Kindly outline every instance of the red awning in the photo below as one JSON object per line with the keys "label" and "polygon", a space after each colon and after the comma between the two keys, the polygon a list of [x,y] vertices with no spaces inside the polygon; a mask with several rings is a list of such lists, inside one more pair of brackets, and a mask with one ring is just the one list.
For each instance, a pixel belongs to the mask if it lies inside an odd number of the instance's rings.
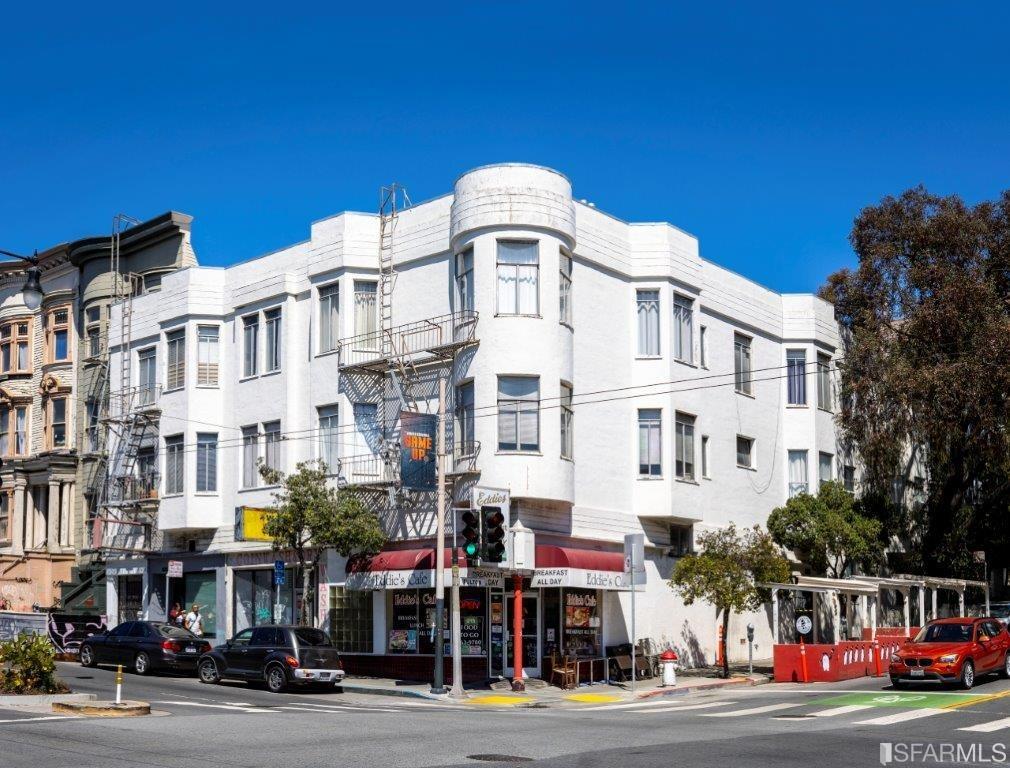
{"label": "red awning", "polygon": [[624,557],[622,553],[572,548],[548,545],[537,545],[535,549],[535,568],[570,568],[586,570],[624,572]]}
{"label": "red awning", "polygon": [[[435,568],[434,548],[422,549],[386,550],[372,556],[356,556],[349,559],[345,569],[347,573],[358,573],[371,571],[426,570],[431,570]],[[445,569],[451,567],[451,552],[450,548],[445,548],[443,561]],[[457,549],[458,562],[466,564],[465,554],[462,549]]]}

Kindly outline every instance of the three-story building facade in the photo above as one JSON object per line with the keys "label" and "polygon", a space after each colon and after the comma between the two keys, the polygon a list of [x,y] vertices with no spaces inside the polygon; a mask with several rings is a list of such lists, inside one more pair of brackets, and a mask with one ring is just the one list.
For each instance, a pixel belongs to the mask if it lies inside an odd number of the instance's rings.
{"label": "three-story building facade", "polygon": [[[839,448],[834,425],[834,371],[839,342],[831,305],[812,295],[780,295],[700,257],[698,239],[666,223],[627,224],[574,197],[567,177],[547,168],[507,163],[476,169],[458,178],[452,193],[387,215],[343,213],[312,224],[309,240],[228,268],[193,267],[164,276],[159,294],[135,299],[130,339],[111,338],[113,366],[126,355],[134,386],[157,391],[158,439],[149,461],[158,468],[157,552],[110,562],[110,572],[142,574],[144,611],[156,618],[176,602],[202,604],[208,633],[222,639],[251,625],[294,618],[301,601],[310,600],[318,623],[332,632],[351,670],[423,678],[432,666],[435,494],[405,474],[402,451],[415,446],[413,413],[435,413],[440,380],[445,385],[450,548],[476,496],[507,498],[510,527],[533,531],[536,553],[520,575],[524,666],[527,676],[544,675],[554,653],[600,658],[630,638],[631,602],[621,550],[626,533],[645,535],[647,582],[637,595],[637,636],[677,648],[688,664],[713,660],[717,641],[715,611],[708,605],[685,606],[668,582],[676,559],[692,551],[699,531],[730,524],[763,524],[772,508],[830,478],[851,482],[855,470]],[[357,490],[379,516],[391,540],[378,556],[348,562],[330,552],[305,595],[291,553],[274,552],[260,527],[277,489],[262,486],[258,460],[287,472],[311,458],[325,461],[337,486]],[[512,674],[513,572],[493,566],[463,569],[464,676],[474,679]],[[759,655],[772,653],[768,616],[734,616],[730,632],[755,622]],[[108,605],[115,613],[117,580],[108,580]],[[169,576],[171,561],[183,563],[183,575]]]}

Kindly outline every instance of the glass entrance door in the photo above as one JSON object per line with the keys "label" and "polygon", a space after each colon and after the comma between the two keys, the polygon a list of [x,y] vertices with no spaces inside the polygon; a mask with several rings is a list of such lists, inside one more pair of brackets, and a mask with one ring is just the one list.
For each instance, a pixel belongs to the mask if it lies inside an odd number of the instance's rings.
{"label": "glass entrance door", "polygon": [[[539,621],[539,591],[523,592],[522,602],[523,608],[522,642],[523,664],[523,677],[541,677],[541,663]],[[505,658],[503,663],[506,677],[513,677],[513,637],[512,633],[513,623],[512,613],[514,602],[512,594],[506,591],[505,596]]]}

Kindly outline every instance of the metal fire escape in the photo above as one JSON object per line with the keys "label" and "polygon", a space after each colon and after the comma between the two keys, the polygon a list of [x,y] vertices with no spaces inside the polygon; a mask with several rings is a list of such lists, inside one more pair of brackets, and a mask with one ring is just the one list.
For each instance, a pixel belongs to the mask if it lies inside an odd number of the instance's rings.
{"label": "metal fire escape", "polygon": [[130,226],[140,222],[120,213],[114,219],[110,247],[109,279],[113,282],[109,314],[114,306],[120,307],[118,343],[119,354],[115,371],[118,387],[112,392],[111,371],[110,319],[105,322],[94,388],[94,404],[100,411],[90,439],[98,458],[89,489],[93,509],[90,521],[90,538],[92,549],[104,555],[111,553],[142,554],[150,549],[153,524],[157,509],[157,478],[152,468],[138,473],[137,456],[149,438],[156,437],[160,412],[158,403],[159,385],[149,383],[134,387],[132,379],[132,330],[133,296],[141,290],[141,277],[122,270],[121,261],[121,234]]}
{"label": "metal fire escape", "polygon": [[[462,350],[477,344],[477,312],[461,311],[398,325],[393,325],[393,297],[397,274],[394,263],[394,248],[400,213],[412,205],[403,187],[395,183],[380,189],[378,269],[378,329],[340,340],[338,347],[340,375],[370,377],[382,400],[377,405],[377,427],[381,432],[381,445],[372,452],[341,457],[338,475],[341,483],[363,489],[383,489],[391,494],[402,487],[400,473],[400,413],[433,413],[433,393],[430,388],[440,366],[454,370],[457,356]],[[477,446],[449,446],[447,475],[456,476],[475,471]],[[392,412],[388,401],[399,403],[399,412]]]}

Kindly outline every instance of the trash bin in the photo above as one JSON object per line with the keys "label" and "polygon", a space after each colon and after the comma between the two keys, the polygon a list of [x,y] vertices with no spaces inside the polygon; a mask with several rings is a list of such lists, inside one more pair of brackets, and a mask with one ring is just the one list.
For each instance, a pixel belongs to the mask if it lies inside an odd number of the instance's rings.
{"label": "trash bin", "polygon": [[672,649],[668,649],[660,655],[660,663],[662,667],[662,686],[676,686],[676,671],[675,669],[678,656]]}

